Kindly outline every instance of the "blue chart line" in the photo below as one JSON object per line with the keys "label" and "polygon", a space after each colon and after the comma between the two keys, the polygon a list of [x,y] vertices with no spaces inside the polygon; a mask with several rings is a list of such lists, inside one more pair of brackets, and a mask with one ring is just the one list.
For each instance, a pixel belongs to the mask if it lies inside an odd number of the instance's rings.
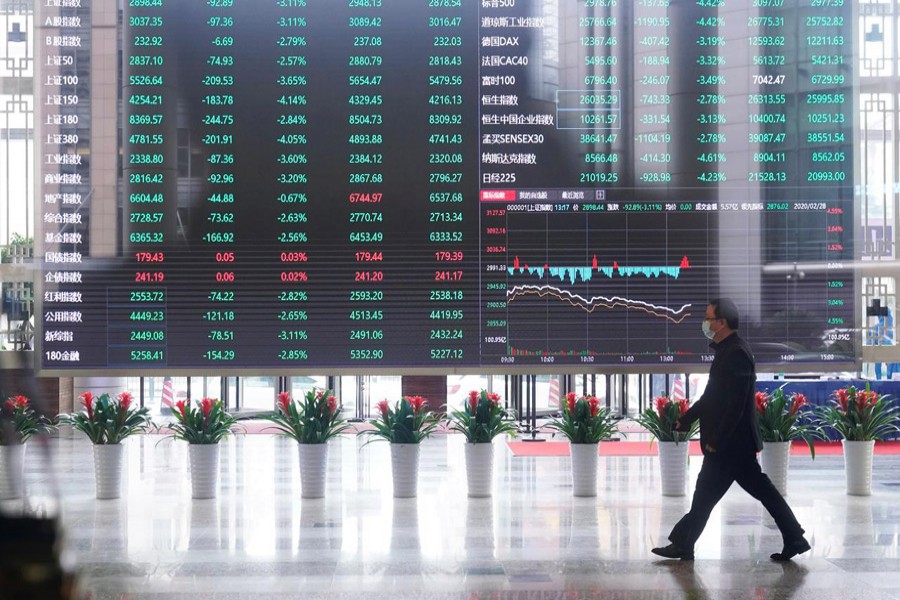
{"label": "blue chart line", "polygon": [[593,257],[592,266],[573,266],[551,267],[546,264],[540,267],[531,267],[527,264],[521,265],[518,256],[515,256],[512,267],[507,267],[509,275],[536,275],[542,279],[547,275],[551,278],[557,278],[561,281],[568,279],[573,285],[579,278],[584,282],[590,281],[596,272],[610,278],[617,276],[622,277],[643,276],[647,278],[655,278],[666,276],[678,279],[682,270],[690,268],[690,263],[685,255],[682,259],[680,265],[676,267],[662,266],[649,266],[621,267],[616,260],[612,266],[599,266],[596,256]]}
{"label": "blue chart line", "polygon": [[511,303],[523,297],[536,296],[543,298],[548,296],[569,304],[590,313],[599,308],[611,309],[616,308],[623,308],[631,310],[638,310],[654,316],[665,318],[675,323],[680,323],[690,316],[691,304],[685,304],[678,308],[673,308],[618,296],[594,296],[587,298],[569,291],[547,285],[538,286],[534,285],[518,285],[507,289],[507,302]]}

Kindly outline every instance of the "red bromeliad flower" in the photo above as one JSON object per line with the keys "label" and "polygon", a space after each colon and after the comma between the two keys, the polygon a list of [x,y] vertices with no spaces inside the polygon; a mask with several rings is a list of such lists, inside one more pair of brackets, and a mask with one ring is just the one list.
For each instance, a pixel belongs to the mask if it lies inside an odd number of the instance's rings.
{"label": "red bromeliad flower", "polygon": [[[295,400],[287,390],[276,394],[276,407],[274,411],[261,415],[262,418],[274,423],[278,434],[291,438],[301,444],[322,444],[332,437],[346,430],[349,426],[340,414],[340,405],[337,397],[332,394],[331,390],[321,390],[314,388],[301,393]],[[211,419],[210,427],[225,414],[223,405],[218,402],[215,413],[217,419]],[[385,401],[377,404],[385,422],[389,417]]]}
{"label": "red bromeliad flower", "polygon": [[476,412],[479,401],[479,394],[476,390],[469,391],[469,401],[470,411],[473,415]]}
{"label": "red bromeliad flower", "polygon": [[24,410],[28,408],[30,401],[26,396],[18,395],[7,400],[3,404],[10,414],[14,413],[18,410]]}
{"label": "red bromeliad flower", "polygon": [[598,398],[586,394],[580,395],[574,392],[567,392],[565,398],[564,411],[560,417],[550,419],[546,426],[563,434],[573,444],[593,444],[605,439],[610,439],[612,434],[617,430],[607,407],[601,406],[601,402]]}
{"label": "red bromeliad flower", "polygon": [[592,395],[588,400],[590,411],[590,416],[595,417],[598,415],[600,406],[600,400]]}
{"label": "red bromeliad flower", "polygon": [[92,393],[88,391],[81,394],[82,404],[86,410],[87,414],[89,420],[93,420],[93,397]]}
{"label": "red bromeliad flower", "polygon": [[857,402],[860,409],[861,410],[868,406],[871,406],[877,403],[879,396],[877,392],[873,391],[867,391],[863,390],[857,392]]}
{"label": "red bromeliad flower", "polygon": [[764,391],[755,393],[758,417],[757,424],[761,440],[765,443],[774,442],[789,442],[795,440],[804,440],[808,445],[820,436],[818,426],[804,421],[812,413],[805,413],[804,408],[808,403],[807,397],[801,393],[785,393],[783,385],[772,392]]}
{"label": "red bromeliad flower", "polygon": [[117,398],[121,409],[126,410],[130,407],[133,397],[132,393],[124,391],[117,395]]}
{"label": "red bromeliad flower", "polygon": [[465,436],[467,443],[474,443],[478,444],[488,442],[501,433],[511,433],[515,430],[511,422],[511,416],[502,405],[500,395],[485,389],[468,391],[463,400],[461,410],[448,410],[449,416],[449,429],[459,432]]}
{"label": "red bromeliad flower", "polygon": [[664,395],[655,398],[655,404],[656,410],[660,418],[663,419],[669,402],[669,398]]}
{"label": "red bromeliad flower", "polygon": [[87,436],[93,444],[113,445],[136,433],[148,430],[153,424],[149,416],[149,407],[135,406],[132,393],[124,391],[114,395],[106,392],[97,396],[89,391],[79,394],[82,411],[58,414],[59,424],[71,426]]}
{"label": "red bromeliad flower", "polygon": [[208,418],[215,403],[215,400],[211,398],[203,398],[201,401],[201,407],[204,418]]}
{"label": "red bromeliad flower", "polygon": [[[32,408],[30,399],[23,395],[15,395],[0,402],[0,445],[15,444],[24,444],[33,436],[48,432],[55,429],[47,418],[36,413]],[[78,414],[76,420],[76,415],[72,415],[72,420],[85,421],[83,414]],[[3,378],[2,371],[0,373],[0,382]],[[0,463],[4,458],[0,456]],[[0,474],[0,483],[3,478]]]}
{"label": "red bromeliad flower", "polygon": [[841,407],[841,410],[846,413],[848,409],[849,398],[849,394],[846,389],[838,389],[835,393],[835,397]]}
{"label": "red bromeliad flower", "polygon": [[387,417],[389,413],[389,405],[387,400],[382,400],[377,403],[377,406],[382,416]]}
{"label": "red bromeliad flower", "polygon": [[405,398],[411,405],[415,413],[419,413],[424,405],[426,401],[424,397],[418,396],[413,396]]}
{"label": "red bromeliad flower", "polygon": [[281,412],[286,415],[289,413],[289,409],[292,399],[290,393],[286,392],[280,392],[278,395],[278,399],[277,401],[278,407]]}
{"label": "red bromeliad flower", "polygon": [[869,388],[868,383],[865,389],[860,390],[854,386],[838,389],[833,392],[833,404],[825,409],[821,422],[837,430],[846,441],[879,441],[900,431],[897,424],[900,419],[900,409],[888,402],[888,398]]}
{"label": "red bromeliad flower", "polygon": [[666,394],[662,394],[652,398],[650,405],[639,414],[636,420],[656,439],[660,441],[685,441],[693,435],[694,430],[687,432],[676,432],[674,423],[689,410],[689,400],[685,398],[676,399]]}
{"label": "red bromeliad flower", "polygon": [[801,408],[807,404],[807,400],[804,394],[800,393],[796,393],[793,398],[791,406],[789,410],[789,416],[794,417]]}
{"label": "red bromeliad flower", "polygon": [[175,403],[176,409],[181,413],[182,419],[186,419],[186,410],[187,400],[180,400]]}

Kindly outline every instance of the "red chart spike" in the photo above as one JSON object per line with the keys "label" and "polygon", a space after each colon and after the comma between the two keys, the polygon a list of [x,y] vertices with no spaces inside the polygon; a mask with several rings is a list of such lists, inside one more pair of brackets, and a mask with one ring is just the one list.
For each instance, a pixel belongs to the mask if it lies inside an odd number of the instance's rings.
{"label": "red chart spike", "polygon": [[683,256],[680,266],[681,269],[685,269],[690,268],[690,264],[687,257]]}

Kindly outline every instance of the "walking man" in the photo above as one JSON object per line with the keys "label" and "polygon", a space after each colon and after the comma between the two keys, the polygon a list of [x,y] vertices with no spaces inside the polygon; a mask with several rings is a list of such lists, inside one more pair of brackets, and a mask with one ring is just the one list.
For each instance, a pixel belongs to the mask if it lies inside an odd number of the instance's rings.
{"label": "walking man", "polygon": [[735,481],[752,496],[761,502],[772,516],[783,537],[784,545],[782,551],[771,555],[773,561],[787,561],[811,548],[803,535],[804,531],[784,499],[760,468],[755,454],[763,448],[758,431],[755,404],[755,362],[749,346],[737,333],[739,318],[737,306],[728,298],[711,300],[707,307],[702,327],[715,353],[706,390],[676,424],[676,429],[686,431],[695,420],[700,420],[700,442],[704,458],[689,511],[675,526],[669,536],[670,545],[651,549],[653,553],[669,559],[693,560],[695,543],[701,534],[714,507]]}

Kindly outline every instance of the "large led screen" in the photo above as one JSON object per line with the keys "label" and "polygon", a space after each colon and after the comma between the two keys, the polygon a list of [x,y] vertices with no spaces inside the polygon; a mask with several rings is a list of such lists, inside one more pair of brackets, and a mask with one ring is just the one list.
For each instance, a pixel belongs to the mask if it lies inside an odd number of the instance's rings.
{"label": "large led screen", "polygon": [[[759,362],[791,370],[856,361],[853,224],[854,36],[852,5],[842,0],[211,0],[124,0],[119,19],[116,73],[91,68],[99,52],[114,50],[97,42],[89,0],[59,0],[41,8],[42,117],[41,196],[43,258],[40,365],[45,370],[153,370],[478,371],[614,369],[679,370],[712,360],[700,325],[708,299],[729,296],[742,308],[741,332],[752,343]],[[102,152],[119,154],[114,210],[99,205],[90,158]],[[90,110],[92,99],[112,92],[118,99],[115,117]],[[101,220],[113,224],[116,240],[101,256],[97,237]],[[96,135],[113,121],[116,136]]]}

